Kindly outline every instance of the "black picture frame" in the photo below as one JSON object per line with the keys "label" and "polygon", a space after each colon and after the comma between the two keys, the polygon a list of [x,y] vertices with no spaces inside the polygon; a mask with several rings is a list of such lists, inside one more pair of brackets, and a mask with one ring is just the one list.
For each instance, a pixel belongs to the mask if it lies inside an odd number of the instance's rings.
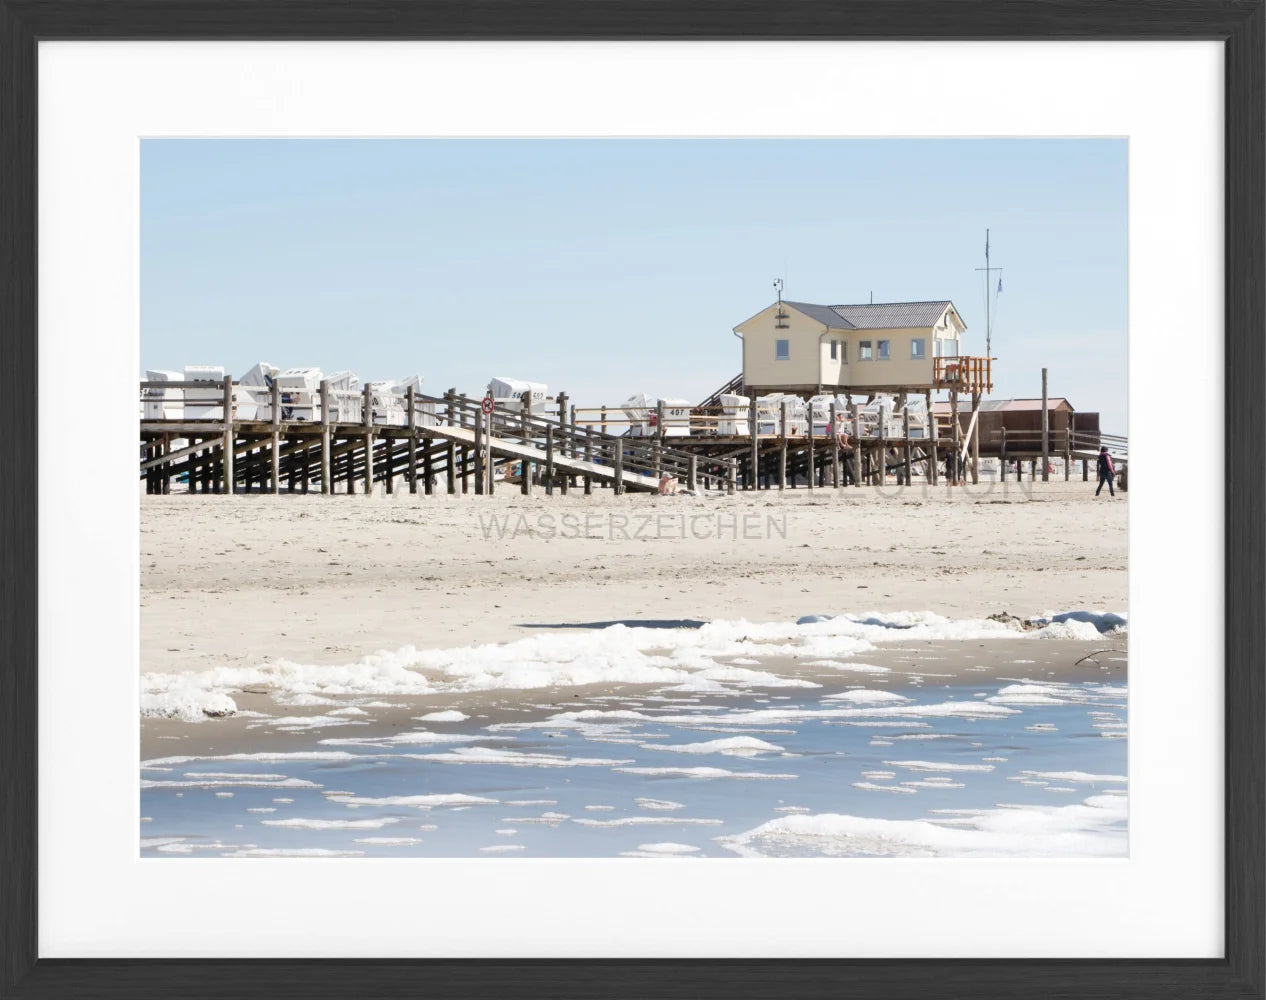
{"label": "black picture frame", "polygon": [[[0,997],[114,997],[676,997],[1151,997],[1198,998],[1263,997],[1266,932],[1266,717],[1263,713],[1265,465],[1263,451],[1266,183],[1264,150],[1266,17],[1262,0],[733,0],[424,0],[0,0],[0,429],[0,735],[4,777],[0,806]],[[37,941],[37,422],[37,46],[42,40],[175,39],[668,39],[990,39],[1214,39],[1225,44],[1225,385],[1229,432],[1222,463],[1207,474],[1225,476],[1225,958],[1214,960],[233,960],[40,960]]]}

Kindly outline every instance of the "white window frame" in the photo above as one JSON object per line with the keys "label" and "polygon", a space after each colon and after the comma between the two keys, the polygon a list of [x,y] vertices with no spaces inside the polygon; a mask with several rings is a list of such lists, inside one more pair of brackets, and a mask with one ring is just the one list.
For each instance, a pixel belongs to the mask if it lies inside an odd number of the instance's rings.
{"label": "white window frame", "polygon": [[859,340],[858,361],[868,361],[873,360],[873,341],[869,340]]}
{"label": "white window frame", "polygon": [[787,338],[779,338],[775,340],[775,361],[790,361],[790,340]]}
{"label": "white window frame", "polygon": [[877,360],[891,360],[891,339],[877,339],[876,346],[875,356]]}
{"label": "white window frame", "polygon": [[[911,338],[911,360],[922,360],[926,359],[926,338]],[[919,351],[916,354],[916,345]]]}

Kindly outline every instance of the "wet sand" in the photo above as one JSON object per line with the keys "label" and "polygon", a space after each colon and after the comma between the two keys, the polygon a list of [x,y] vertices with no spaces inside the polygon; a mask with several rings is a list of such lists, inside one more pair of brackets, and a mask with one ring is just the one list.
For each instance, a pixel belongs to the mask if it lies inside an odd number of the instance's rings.
{"label": "wet sand", "polygon": [[[630,700],[650,696],[666,685],[590,685],[572,687],[403,695],[330,697],[321,705],[285,706],[266,691],[234,693],[238,715],[196,722],[164,718],[142,718],[140,759],[246,753],[287,753],[316,749],[321,739],[352,737],[369,740],[411,730],[435,729],[448,733],[477,733],[500,723],[539,720],[557,713],[596,706],[616,697]],[[835,669],[812,664],[813,657],[772,657],[761,661],[761,669],[780,676],[800,678],[822,686],[814,695],[826,696],[852,688],[897,689],[916,683],[927,689],[1004,681],[1127,683],[1127,636],[1111,635],[1098,640],[1037,640],[1033,639],[939,640],[885,644],[856,657],[867,664],[887,668],[887,674],[849,671],[846,659]],[[457,722],[419,722],[419,716],[454,709],[470,718]],[[288,728],[285,719],[327,717],[326,724]],[[329,713],[355,706],[366,712],[337,725],[338,717]]]}

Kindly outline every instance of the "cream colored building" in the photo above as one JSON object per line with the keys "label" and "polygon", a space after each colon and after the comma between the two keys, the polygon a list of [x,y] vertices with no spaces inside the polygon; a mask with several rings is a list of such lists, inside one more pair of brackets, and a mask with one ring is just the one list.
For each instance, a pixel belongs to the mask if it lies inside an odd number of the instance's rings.
{"label": "cream colored building", "polygon": [[829,306],[789,301],[776,302],[733,329],[743,342],[744,391],[751,395],[778,391],[805,394],[843,391],[868,392],[934,388],[935,357],[958,357],[965,325],[950,300]]}

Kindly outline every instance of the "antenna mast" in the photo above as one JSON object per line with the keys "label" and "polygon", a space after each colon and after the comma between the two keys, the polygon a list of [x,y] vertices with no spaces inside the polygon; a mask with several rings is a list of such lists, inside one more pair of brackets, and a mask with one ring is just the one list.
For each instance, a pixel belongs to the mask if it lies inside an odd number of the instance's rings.
{"label": "antenna mast", "polygon": [[[986,273],[986,284],[985,288],[986,296],[986,357],[992,357],[991,346],[992,321],[990,300],[992,279],[992,273],[997,273],[1001,276],[1002,268],[991,268],[990,263],[990,230],[986,228],[986,240],[985,253],[986,267],[974,270]],[[1000,276],[999,283],[1000,288],[1001,282]]]}

